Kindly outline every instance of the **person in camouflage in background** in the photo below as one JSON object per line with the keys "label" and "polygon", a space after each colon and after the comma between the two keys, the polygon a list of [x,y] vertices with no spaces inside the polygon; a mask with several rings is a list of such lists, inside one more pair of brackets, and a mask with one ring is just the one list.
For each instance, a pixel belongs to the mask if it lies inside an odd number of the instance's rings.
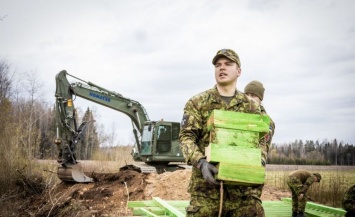
{"label": "person in camouflage in background", "polygon": [[[244,87],[244,92],[249,98],[253,100],[260,105],[262,115],[263,114],[267,114],[267,113],[262,103],[264,96],[265,89],[262,83],[256,80],[250,82]],[[269,133],[265,135],[265,143],[266,147],[262,149],[262,154],[263,158],[261,158],[267,160],[267,157],[274,133],[275,129],[275,124],[271,118],[270,119]],[[262,161],[262,165],[264,166],[266,165],[266,161]],[[261,197],[262,190],[260,193],[259,197]]]}
{"label": "person in camouflage in background", "polygon": [[[260,105],[261,111],[263,114],[267,114],[267,113],[262,103],[264,96],[265,89],[262,83],[258,81],[255,80],[250,82],[246,85],[244,89],[244,93],[251,99],[253,100]],[[263,153],[263,159],[267,160],[267,155],[271,144],[275,129],[275,124],[271,118],[270,119],[270,124],[269,129],[270,129],[269,133],[265,135],[265,142],[266,148],[262,149]],[[266,162],[262,162],[265,167]]]}
{"label": "person in camouflage in background", "polygon": [[292,217],[303,217],[305,216],[304,212],[306,207],[307,199],[306,193],[311,185],[315,182],[320,182],[322,176],[318,173],[312,173],[306,170],[303,170],[299,169],[301,170],[296,170],[290,173],[287,180],[287,183],[291,191],[292,195]]}
{"label": "person in camouflage in background", "polygon": [[[209,144],[209,133],[207,129],[207,119],[214,109],[224,110],[257,114],[261,114],[260,106],[256,103],[248,98],[245,94],[237,90],[236,86],[238,77],[241,75],[241,65],[239,57],[236,52],[230,49],[223,49],[218,51],[212,61],[215,68],[215,76],[216,84],[213,88],[196,95],[189,99],[185,106],[181,126],[179,137],[182,150],[187,163],[193,166],[188,191],[191,196],[189,205],[186,209],[186,217],[218,216],[243,217],[255,216],[260,217],[265,216],[260,198],[262,187],[261,185],[250,187],[239,185],[223,185],[223,198],[220,198],[220,183],[213,177],[219,171],[214,165],[206,161],[205,149]],[[260,139],[260,148],[265,149],[266,147],[264,138]],[[222,213],[219,213],[220,203],[220,199],[223,199],[222,209]],[[265,163],[267,159],[263,159]]]}
{"label": "person in camouflage in background", "polygon": [[354,217],[355,215],[355,185],[353,185],[346,191],[342,200],[342,206],[347,212],[345,216],[346,217]]}

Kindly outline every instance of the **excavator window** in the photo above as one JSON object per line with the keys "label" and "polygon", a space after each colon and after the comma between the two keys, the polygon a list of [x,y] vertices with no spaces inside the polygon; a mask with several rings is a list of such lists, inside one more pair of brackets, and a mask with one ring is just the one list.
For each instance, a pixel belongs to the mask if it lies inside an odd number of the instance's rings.
{"label": "excavator window", "polygon": [[172,123],[172,140],[178,140],[179,136],[180,128],[180,123]]}
{"label": "excavator window", "polygon": [[143,131],[142,137],[141,150],[141,155],[151,155],[152,151],[152,147],[151,147],[153,136],[153,130],[151,130],[151,126],[150,125],[148,126],[144,126]]}
{"label": "excavator window", "polygon": [[157,142],[156,153],[166,153],[170,152],[171,148],[171,140],[172,136],[171,129],[172,127],[168,125],[160,125],[158,126],[157,137]]}

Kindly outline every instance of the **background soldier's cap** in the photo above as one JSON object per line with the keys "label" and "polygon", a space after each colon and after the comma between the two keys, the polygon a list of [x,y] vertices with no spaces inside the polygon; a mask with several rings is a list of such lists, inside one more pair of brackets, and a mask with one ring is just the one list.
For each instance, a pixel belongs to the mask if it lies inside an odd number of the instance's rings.
{"label": "background soldier's cap", "polygon": [[244,93],[246,94],[250,93],[255,95],[262,101],[263,99],[265,88],[264,88],[262,83],[258,81],[255,80],[249,83],[245,86]]}
{"label": "background soldier's cap", "polygon": [[238,54],[234,51],[230,49],[222,49],[218,51],[212,61],[212,62],[214,66],[216,62],[221,56],[222,58],[222,56],[227,58],[233,61],[234,62],[236,62],[240,69],[241,65],[240,60]]}
{"label": "background soldier's cap", "polygon": [[322,178],[320,174],[318,173],[313,173],[313,175],[315,175],[317,177],[318,181],[319,183],[321,179]]}

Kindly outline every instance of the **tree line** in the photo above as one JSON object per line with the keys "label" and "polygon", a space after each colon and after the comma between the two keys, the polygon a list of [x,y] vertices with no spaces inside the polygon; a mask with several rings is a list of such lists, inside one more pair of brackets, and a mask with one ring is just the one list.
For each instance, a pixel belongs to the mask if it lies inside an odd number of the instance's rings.
{"label": "tree line", "polygon": [[344,144],[343,142],[339,142],[335,139],[331,141],[325,140],[321,142],[317,140],[315,141],[311,140],[307,140],[304,142],[301,140],[296,140],[290,143],[276,144],[278,145],[273,144],[271,145],[268,156],[268,163],[273,164],[313,165],[343,165],[355,166],[355,146],[352,144]]}

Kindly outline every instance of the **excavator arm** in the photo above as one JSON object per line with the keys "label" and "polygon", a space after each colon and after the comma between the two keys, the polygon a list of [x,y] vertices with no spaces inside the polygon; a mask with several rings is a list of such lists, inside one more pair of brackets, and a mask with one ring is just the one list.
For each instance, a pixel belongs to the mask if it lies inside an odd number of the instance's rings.
{"label": "excavator arm", "polygon": [[[91,182],[92,179],[84,175],[76,158],[76,150],[78,142],[81,141],[82,133],[85,129],[87,124],[90,121],[85,121],[78,126],[77,121],[77,116],[73,101],[74,101],[77,96],[113,109],[123,113],[130,117],[133,127],[133,131],[136,141],[138,152],[132,154],[136,160],[139,159],[140,147],[141,147],[139,138],[142,134],[144,123],[150,120],[143,106],[138,102],[124,97],[120,94],[108,90],[92,83],[84,81],[70,74],[63,70],[56,75],[56,90],[55,94],[56,100],[56,137],[55,142],[59,150],[58,163],[62,166],[58,168],[58,176],[62,181],[85,182]],[[67,79],[67,75],[73,77],[79,81],[71,84]]]}

